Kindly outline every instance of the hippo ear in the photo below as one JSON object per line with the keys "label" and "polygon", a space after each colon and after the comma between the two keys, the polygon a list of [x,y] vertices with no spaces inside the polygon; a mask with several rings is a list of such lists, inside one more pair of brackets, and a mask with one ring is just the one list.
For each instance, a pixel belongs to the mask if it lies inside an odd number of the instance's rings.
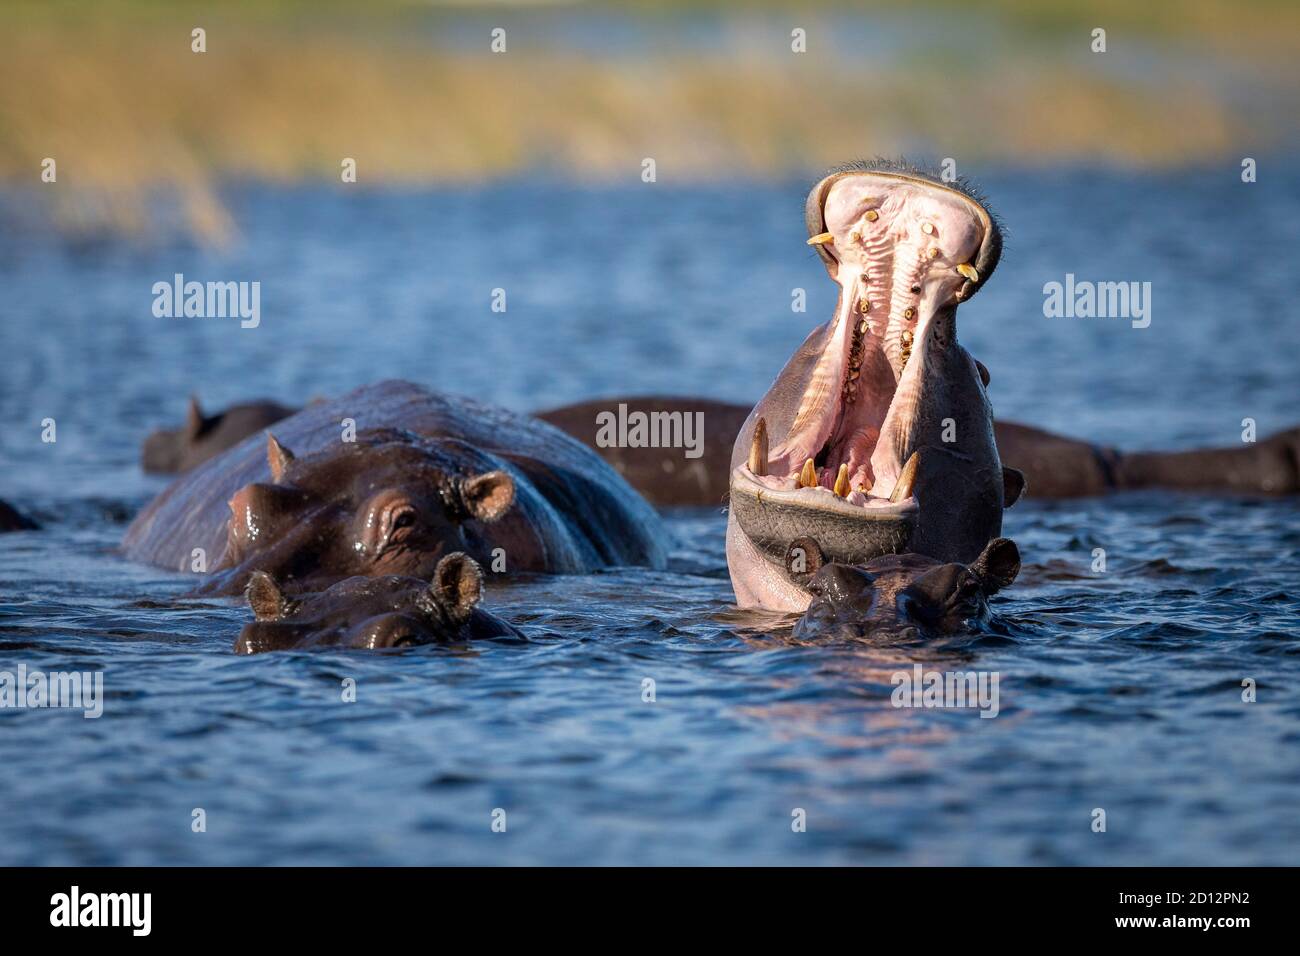
{"label": "hippo ear", "polygon": [[515,490],[513,479],[504,471],[494,470],[461,481],[459,487],[460,496],[469,515],[480,521],[491,522],[496,520],[506,513],[514,502]]}
{"label": "hippo ear", "polygon": [[192,442],[197,439],[203,428],[205,420],[197,395],[192,395],[189,400],[184,433],[187,440]]}
{"label": "hippo ear", "polygon": [[251,575],[245,590],[246,599],[257,620],[262,621],[277,620],[284,616],[287,608],[287,601],[278,586],[270,575],[262,571],[255,571]]}
{"label": "hippo ear", "polygon": [[785,559],[785,565],[791,579],[801,584],[806,583],[826,562],[824,554],[817,541],[811,537],[805,536],[793,540],[788,547]]}
{"label": "hippo ear", "polygon": [[1012,540],[1000,537],[989,542],[970,568],[980,580],[986,594],[992,594],[1014,582],[1020,570],[1021,560],[1018,548]]}
{"label": "hippo ear", "polygon": [[1009,508],[1017,502],[1023,494],[1027,487],[1027,481],[1023,472],[1017,469],[1003,466],[1004,501],[1004,509]]}
{"label": "hippo ear", "polygon": [[268,431],[268,440],[267,447],[268,461],[273,482],[278,484],[282,481],[290,462],[295,459],[295,455],[278,441],[273,434]]}
{"label": "hippo ear", "polygon": [[478,563],[463,552],[454,552],[441,559],[435,569],[432,586],[435,596],[454,622],[463,622],[468,619],[473,608],[481,600],[483,587],[483,574]]}

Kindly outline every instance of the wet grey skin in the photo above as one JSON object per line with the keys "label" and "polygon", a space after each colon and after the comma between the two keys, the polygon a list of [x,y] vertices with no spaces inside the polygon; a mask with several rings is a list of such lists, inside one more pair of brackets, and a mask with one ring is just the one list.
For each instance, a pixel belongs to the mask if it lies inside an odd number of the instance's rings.
{"label": "wet grey skin", "polygon": [[814,539],[803,538],[793,543],[787,559],[796,570],[793,574],[812,596],[809,607],[794,627],[793,636],[801,640],[857,639],[895,635],[912,638],[981,632],[990,621],[989,597],[1013,583],[1021,568],[1018,547],[1006,537],[992,540],[972,563],[944,562],[915,553],[883,555],[857,565],[827,561]]}
{"label": "wet grey skin", "polygon": [[812,332],[747,418],[732,449],[727,553],[738,603],[796,612],[805,609],[811,596],[785,573],[783,562],[791,540],[813,536],[831,561],[857,565],[884,554],[913,551],[944,562],[971,562],[1000,531],[1002,514],[1023,489],[1023,476],[1002,466],[994,439],[991,408],[980,367],[956,339],[956,310],[990,278],[1001,256],[1001,230],[978,194],[964,182],[950,183],[901,163],[878,161],[837,168],[814,186],[805,204],[808,238],[841,290],[833,319]]}
{"label": "wet grey skin", "polygon": [[265,571],[251,574],[245,595],[256,619],[244,627],[233,648],[239,654],[318,647],[341,647],[370,650],[390,650],[433,644],[459,644],[481,639],[507,637],[522,639],[523,635],[511,625],[477,606],[482,599],[483,577],[480,566],[464,553],[455,552],[439,560],[431,580],[395,575],[379,577],[356,576],[336,583],[324,591],[288,596]]}

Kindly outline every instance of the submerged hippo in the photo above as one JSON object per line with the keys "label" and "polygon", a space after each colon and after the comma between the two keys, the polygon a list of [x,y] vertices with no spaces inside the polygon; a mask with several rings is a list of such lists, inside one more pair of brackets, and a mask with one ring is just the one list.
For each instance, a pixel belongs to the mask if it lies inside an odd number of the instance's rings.
{"label": "submerged hippo", "polygon": [[1300,426],[1286,429],[1261,440],[1223,448],[1198,448],[1181,451],[1126,451],[1064,437],[1037,428],[1008,422],[995,425],[999,451],[1003,458],[1023,471],[1034,498],[1082,497],[1115,491],[1153,489],[1269,495],[1292,495],[1300,493]]}
{"label": "submerged hippo", "polygon": [[0,498],[0,533],[14,531],[39,529],[39,525],[34,521],[14,508],[5,501]]}
{"label": "submerged hippo", "polygon": [[145,471],[156,473],[173,473],[189,471],[223,451],[237,444],[247,437],[295,413],[297,409],[265,399],[234,405],[211,416],[205,415],[196,397],[191,397],[185,422],[178,428],[157,430],[146,437],[142,449],[142,466]]}
{"label": "submerged hippo", "polygon": [[[1276,495],[1300,494],[1300,427],[1287,429],[1255,442],[1234,447],[1189,449],[1181,451],[1125,450],[1076,439],[1017,422],[995,421],[993,427],[998,456],[1006,467],[1024,474],[1026,495],[1038,500],[1091,496],[1120,491],[1161,488],[1190,491]],[[690,397],[626,396],[591,400],[536,413],[542,418],[593,447],[637,490],[656,506],[720,506],[727,500],[732,447],[753,406]],[[697,459],[687,459],[680,448],[608,448],[596,442],[598,415],[615,412],[620,405],[630,410],[681,416],[703,413],[703,454]],[[982,379],[988,382],[987,370],[977,361]]]}
{"label": "submerged hippo", "polygon": [[810,192],[805,208],[809,238],[841,292],[833,318],[811,334],[749,416],[734,443],[726,554],[737,599],[741,605],[802,612],[811,595],[792,581],[782,565],[791,540],[811,534],[832,562],[859,564],[884,554],[912,550],[943,561],[973,561],[1001,528],[1002,511],[1023,488],[1023,477],[1003,469],[994,440],[991,409],[977,363],[956,341],[955,310],[993,274],[1002,248],[999,227],[972,191],[892,162],[844,166],[822,179]]}
{"label": "submerged hippo", "polygon": [[[750,408],[703,398],[642,396],[630,398],[588,401],[539,412],[535,415],[589,445],[652,503],[661,506],[691,506],[720,504],[725,498],[732,446]],[[694,447],[627,447],[600,441],[601,423],[619,415],[620,410],[643,416],[652,424],[652,435],[691,434]],[[698,429],[686,427],[698,422],[703,426]]]}
{"label": "submerged hippo", "polygon": [[971,564],[939,561],[916,553],[882,555],[857,565],[827,561],[814,539],[802,538],[792,544],[787,559],[802,587],[811,594],[811,602],[794,629],[794,636],[801,639],[858,638],[873,634],[903,631],[928,636],[978,630],[989,618],[988,597],[1013,583],[1021,568],[1018,548],[1009,538],[991,540]]}
{"label": "submerged hippo", "polygon": [[350,577],[321,592],[292,597],[285,594],[270,575],[259,571],[251,575],[245,594],[256,619],[244,627],[234,645],[235,653],[249,654],[282,649],[333,646],[367,649],[391,649],[430,644],[458,643],[493,637],[524,637],[513,626],[478,607],[483,591],[483,574],[476,561],[457,551],[440,559],[430,581],[404,576]]}
{"label": "submerged hippo", "polygon": [[268,572],[289,592],[320,590],[351,575],[401,575],[427,579],[442,556],[456,550],[505,571],[584,572],[612,565],[665,565],[667,536],[656,512],[590,449],[541,421],[470,400],[432,392],[408,382],[390,381],[358,389],[338,400],[314,404],[277,425],[275,437],[253,436],[174,482],[143,510],[127,530],[122,549],[128,558],[178,570],[202,570],[205,558],[213,572],[200,589],[207,594],[239,594],[254,571]]}

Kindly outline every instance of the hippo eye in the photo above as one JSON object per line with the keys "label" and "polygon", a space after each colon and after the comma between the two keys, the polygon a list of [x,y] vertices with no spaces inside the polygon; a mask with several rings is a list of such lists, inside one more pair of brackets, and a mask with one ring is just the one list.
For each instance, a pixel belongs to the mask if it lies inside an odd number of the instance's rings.
{"label": "hippo eye", "polygon": [[366,550],[374,554],[379,554],[390,548],[403,542],[415,531],[419,522],[419,511],[406,495],[398,492],[387,492],[369,507],[362,538],[366,543]]}
{"label": "hippo eye", "polygon": [[385,532],[384,539],[386,544],[391,544],[399,541],[408,536],[411,530],[415,526],[417,517],[414,507],[408,503],[402,503],[389,508],[384,515]]}

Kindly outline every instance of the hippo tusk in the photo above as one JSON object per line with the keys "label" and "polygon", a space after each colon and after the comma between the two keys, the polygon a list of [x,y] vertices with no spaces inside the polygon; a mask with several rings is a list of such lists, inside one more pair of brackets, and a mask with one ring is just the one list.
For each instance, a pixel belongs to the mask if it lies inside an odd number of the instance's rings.
{"label": "hippo tusk", "polygon": [[833,243],[834,237],[831,232],[824,232],[812,237],[807,240],[807,245],[821,245]]}
{"label": "hippo tusk", "polygon": [[813,459],[808,457],[802,469],[799,480],[799,487],[805,487],[810,488],[817,487],[818,483],[817,470]]}
{"label": "hippo tusk", "polygon": [[846,463],[841,463],[838,472],[834,487],[834,491],[837,496],[841,498],[846,498],[850,492],[850,485],[848,477],[848,468]]}
{"label": "hippo tusk", "polygon": [[978,272],[972,264],[968,263],[963,263],[956,266],[956,271],[971,282],[978,283],[980,278]]}
{"label": "hippo tusk", "polygon": [[760,417],[756,424],[748,461],[749,470],[756,476],[766,476],[768,472],[768,440],[765,419]]}
{"label": "hippo tusk", "polygon": [[913,452],[907,461],[891,494],[890,501],[896,503],[904,500],[912,495],[918,468],[919,450]]}

